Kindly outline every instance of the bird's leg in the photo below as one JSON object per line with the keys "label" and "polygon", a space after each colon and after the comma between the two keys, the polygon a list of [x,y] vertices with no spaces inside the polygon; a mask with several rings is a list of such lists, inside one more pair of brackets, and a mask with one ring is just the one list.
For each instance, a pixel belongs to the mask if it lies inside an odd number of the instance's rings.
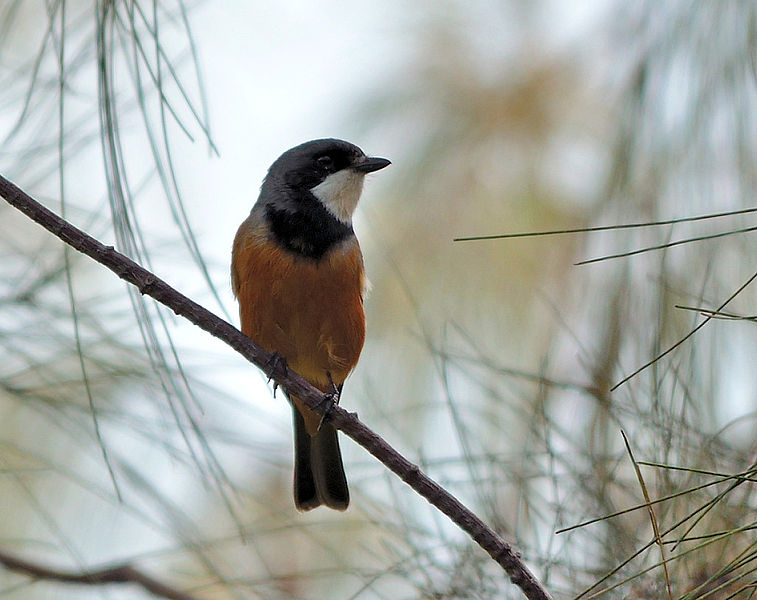
{"label": "bird's leg", "polygon": [[[268,379],[267,382],[270,383],[274,376],[278,371],[281,376],[286,376],[288,368],[286,359],[282,355],[277,352],[273,352],[265,365],[266,368],[265,373]],[[274,399],[276,396],[276,391],[278,387],[278,383],[274,380],[273,391]]]}
{"label": "bird's leg", "polygon": [[325,408],[318,425],[318,429],[319,431],[323,423],[332,411],[334,406],[338,405],[340,397],[340,390],[335,384],[329,371],[326,372],[332,390],[330,392],[326,393],[316,406],[319,407],[324,404],[326,404],[326,408]]}
{"label": "bird's leg", "polygon": [[340,388],[335,384],[329,371],[326,372],[330,384],[332,389],[332,391],[327,395],[329,399],[334,404],[338,405],[340,398]]}

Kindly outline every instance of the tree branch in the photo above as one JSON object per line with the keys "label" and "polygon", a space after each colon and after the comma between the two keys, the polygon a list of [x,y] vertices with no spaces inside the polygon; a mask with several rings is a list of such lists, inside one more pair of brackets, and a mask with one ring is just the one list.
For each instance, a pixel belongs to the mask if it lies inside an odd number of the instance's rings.
{"label": "tree branch", "polygon": [[8,569],[31,577],[40,580],[49,580],[73,584],[98,585],[116,583],[135,583],[157,596],[172,600],[195,600],[194,596],[175,589],[145,574],[128,564],[105,568],[93,571],[75,572],[59,570],[37,564],[17,557],[0,550],[0,563]]}
{"label": "tree branch", "polygon": [[[107,267],[122,279],[136,286],[141,293],[148,295],[214,336],[224,341],[256,366],[264,370],[270,363],[272,356],[230,324],[181,294],[162,280],[110,246],[104,245],[51,212],[5,178],[0,175],[0,194],[9,203],[72,247]],[[423,473],[418,466],[408,461],[379,436],[359,421],[356,415],[334,405],[327,416],[332,424],[362,446],[468,534],[504,569],[514,584],[519,586],[528,600],[551,600],[551,596],[524,564],[513,548],[451,494]],[[272,377],[287,393],[296,395],[310,408],[321,414],[325,409],[324,395],[292,370],[280,369]]]}

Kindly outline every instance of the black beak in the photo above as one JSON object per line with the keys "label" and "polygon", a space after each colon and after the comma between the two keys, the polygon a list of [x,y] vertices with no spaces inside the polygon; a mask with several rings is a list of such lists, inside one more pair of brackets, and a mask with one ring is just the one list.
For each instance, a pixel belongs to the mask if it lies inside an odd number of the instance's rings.
{"label": "black beak", "polygon": [[354,170],[365,173],[373,172],[382,169],[391,164],[392,163],[388,159],[376,157],[367,157],[365,161],[352,167]]}

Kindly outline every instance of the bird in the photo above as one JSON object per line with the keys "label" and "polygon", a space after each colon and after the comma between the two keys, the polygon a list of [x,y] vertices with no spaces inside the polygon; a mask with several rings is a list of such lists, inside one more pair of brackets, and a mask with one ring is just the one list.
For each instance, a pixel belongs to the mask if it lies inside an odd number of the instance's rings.
{"label": "bird", "polygon": [[[353,228],[352,218],[361,195],[366,174],[380,170],[392,163],[388,159],[367,156],[358,146],[343,140],[329,138],[309,141],[288,150],[272,163],[263,181],[258,199],[236,233],[232,250],[232,287],[239,304],[242,332],[274,356],[274,369],[279,359],[318,389],[338,401],[345,380],[357,364],[365,339],[365,317],[363,303],[368,284],[361,250]],[[294,395],[290,395],[294,429],[294,504],[299,511],[307,511],[323,505],[343,512],[349,506],[349,492],[336,429]]]}

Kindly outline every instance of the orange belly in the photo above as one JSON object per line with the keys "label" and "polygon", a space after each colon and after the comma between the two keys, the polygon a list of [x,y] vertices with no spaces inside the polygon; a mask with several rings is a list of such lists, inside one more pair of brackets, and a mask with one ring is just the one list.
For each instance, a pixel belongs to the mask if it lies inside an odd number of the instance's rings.
{"label": "orange belly", "polygon": [[328,372],[336,385],[340,385],[356,365],[364,342],[365,322],[362,299],[365,282],[362,256],[357,240],[353,237],[338,244],[318,260],[302,257],[281,248],[268,238],[264,226],[254,227],[245,222],[240,228],[235,239],[232,260],[232,275],[234,291],[239,301],[242,331],[269,352],[277,352],[286,359],[288,366],[324,392],[331,391]]}

